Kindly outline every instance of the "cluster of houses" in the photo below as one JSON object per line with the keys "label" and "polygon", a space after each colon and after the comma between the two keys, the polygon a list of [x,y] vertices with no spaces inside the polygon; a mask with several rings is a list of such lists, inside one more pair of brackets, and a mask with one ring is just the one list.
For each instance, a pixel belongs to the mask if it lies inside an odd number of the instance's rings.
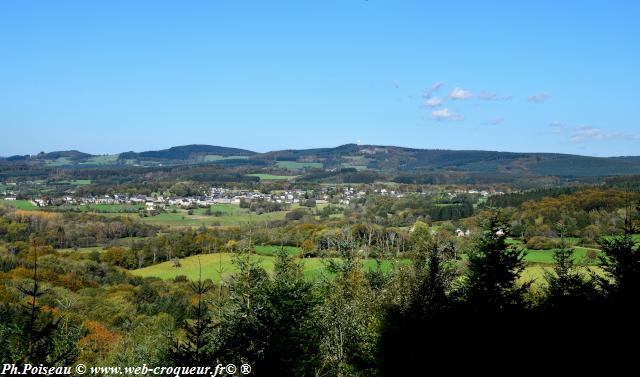
{"label": "cluster of houses", "polygon": [[[333,188],[323,187],[313,193],[300,189],[264,193],[259,191],[245,190],[236,190],[219,187],[214,187],[200,195],[182,197],[178,196],[148,195],[126,195],[122,194],[75,197],[70,195],[54,199],[44,197],[31,199],[33,204],[40,207],[55,205],[83,205],[106,204],[144,205],[147,210],[153,210],[165,208],[170,206],[186,208],[201,207],[206,207],[216,204],[239,204],[243,201],[250,201],[254,200],[289,204],[298,203],[305,200],[313,199],[318,204],[331,202],[348,206],[352,200],[372,194],[399,198],[404,196],[408,193],[382,187],[369,187],[365,189],[347,186]],[[504,194],[504,192],[470,189],[466,190],[459,190],[445,193],[450,197],[454,197],[460,194],[475,194],[484,197]],[[4,192],[4,200],[15,200],[17,196],[12,192]]]}
{"label": "cluster of houses", "polygon": [[[309,198],[306,190],[292,190],[269,194],[257,191],[243,190],[231,190],[223,188],[213,188],[208,192],[201,195],[183,197],[179,196],[166,197],[162,195],[127,195],[121,194],[74,197],[69,195],[54,199],[47,197],[35,198],[31,200],[32,204],[41,207],[56,205],[94,205],[99,204],[144,205],[147,210],[153,210],[165,208],[171,206],[186,208],[199,207],[208,207],[215,204],[240,204],[243,200],[254,201],[252,200],[292,204]],[[327,203],[327,195],[312,198],[318,203]],[[16,200],[14,195],[5,196],[4,200]]]}

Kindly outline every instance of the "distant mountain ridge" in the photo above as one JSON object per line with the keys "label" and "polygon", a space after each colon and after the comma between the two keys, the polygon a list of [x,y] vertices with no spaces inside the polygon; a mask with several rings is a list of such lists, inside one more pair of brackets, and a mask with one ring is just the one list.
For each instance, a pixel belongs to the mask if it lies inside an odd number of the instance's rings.
{"label": "distant mountain ridge", "polygon": [[388,146],[347,144],[332,148],[292,149],[260,153],[244,149],[198,144],[193,144],[152,151],[126,152],[114,155],[93,155],[75,150],[50,152],[29,156],[13,156],[2,159],[5,164],[18,163],[62,167],[89,167],[130,165],[135,166],[174,166],[188,164],[217,164],[224,167],[251,167],[302,172],[346,170],[380,172],[397,172],[405,174],[426,174],[432,172],[463,172],[525,176],[549,176],[576,177],[640,174],[640,156],[627,156],[606,158],[554,153],[533,153],[463,150],[420,149]]}
{"label": "distant mountain ridge", "polygon": [[129,157],[152,158],[175,160],[187,160],[196,155],[244,156],[248,156],[256,154],[256,152],[242,149],[207,145],[202,145],[194,144],[192,145],[178,146],[167,149],[154,151],[147,151],[138,153],[132,152],[127,152]]}

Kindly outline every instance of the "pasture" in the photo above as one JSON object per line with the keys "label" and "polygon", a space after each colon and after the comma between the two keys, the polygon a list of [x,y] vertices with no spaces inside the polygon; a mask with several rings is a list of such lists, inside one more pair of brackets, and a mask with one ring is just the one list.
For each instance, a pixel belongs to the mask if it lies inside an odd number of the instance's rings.
{"label": "pasture", "polygon": [[86,163],[82,163],[82,165],[105,165],[114,164],[118,161],[119,154],[113,154],[111,155],[105,155],[93,156],[88,159]]}
{"label": "pasture", "polygon": [[66,205],[47,207],[52,210],[62,212],[68,211],[91,212],[105,214],[116,213],[114,214],[131,213],[136,213],[140,210],[145,208],[145,205],[127,204],[91,204],[87,205]]}
{"label": "pasture", "polygon": [[254,248],[255,253],[261,255],[265,255],[274,256],[278,254],[280,250],[284,250],[288,254],[294,256],[299,256],[301,252],[300,248],[293,246],[287,246],[265,245],[255,245]]}
{"label": "pasture", "polygon": [[237,160],[241,159],[245,160],[248,159],[248,156],[232,156],[212,155],[206,155],[202,157],[203,162],[211,162],[227,160]]}
{"label": "pasture", "polygon": [[292,170],[302,170],[306,168],[310,168],[321,169],[323,166],[323,164],[319,162],[306,162],[286,161],[277,161],[276,166],[280,168]]}
{"label": "pasture", "polygon": [[254,173],[252,174],[247,174],[247,176],[249,176],[258,177],[261,181],[278,180],[291,180],[297,177],[298,176],[292,176],[278,175],[259,173]]}
{"label": "pasture", "polygon": [[[197,280],[200,276],[204,279],[210,279],[215,282],[219,282],[238,270],[233,261],[234,254],[230,253],[218,253],[214,254],[205,254],[197,256],[192,256],[180,259],[180,267],[174,267],[173,261],[165,262],[144,268],[130,271],[132,274],[143,277],[156,277],[164,280],[173,279],[177,276],[182,275],[186,276],[189,280]],[[306,258],[298,260],[303,264],[303,271],[305,276],[309,278],[319,278],[323,276],[331,277],[331,273],[326,269],[326,261],[320,258]],[[266,255],[254,255],[251,257],[270,274],[273,270],[273,266],[275,257]],[[376,260],[363,260],[363,267],[367,270],[374,270],[377,266]],[[380,268],[384,271],[389,271],[393,266],[394,262],[386,260],[381,262]],[[407,261],[399,262],[405,264],[410,263]]]}
{"label": "pasture", "polygon": [[37,210],[40,208],[39,207],[35,205],[28,200],[6,200],[2,199],[1,201],[0,199],[0,204],[18,209],[25,210]]}
{"label": "pasture", "polygon": [[207,226],[236,226],[245,225],[250,223],[259,224],[275,220],[284,220],[287,211],[282,211],[259,214],[251,213],[248,209],[243,209],[234,204],[215,204],[210,207],[213,215],[206,215],[207,209],[203,208],[194,209],[192,215],[188,215],[188,210],[177,208],[169,208],[167,213],[162,213],[158,215],[145,217],[141,218],[142,221],[152,224],[173,227],[195,227],[204,225]]}

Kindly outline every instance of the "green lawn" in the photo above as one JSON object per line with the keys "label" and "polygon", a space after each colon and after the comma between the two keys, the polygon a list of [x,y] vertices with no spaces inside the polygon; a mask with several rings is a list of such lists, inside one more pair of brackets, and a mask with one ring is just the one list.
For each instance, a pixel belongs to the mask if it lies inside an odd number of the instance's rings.
{"label": "green lawn", "polygon": [[260,180],[266,180],[264,181],[271,180],[290,180],[296,178],[296,176],[292,176],[276,175],[259,173],[255,173],[253,174],[248,174],[248,176],[252,176],[260,178]]}
{"label": "green lawn", "polygon": [[0,199],[0,204],[4,204],[4,205],[13,207],[18,209],[27,210],[37,210],[40,208],[39,207],[35,205],[28,200],[17,200],[13,201],[7,200],[2,199],[1,201]]}
{"label": "green lawn", "polygon": [[319,162],[307,162],[285,161],[277,161],[276,164],[277,167],[286,169],[295,170],[301,170],[307,168],[322,168],[323,164]]}

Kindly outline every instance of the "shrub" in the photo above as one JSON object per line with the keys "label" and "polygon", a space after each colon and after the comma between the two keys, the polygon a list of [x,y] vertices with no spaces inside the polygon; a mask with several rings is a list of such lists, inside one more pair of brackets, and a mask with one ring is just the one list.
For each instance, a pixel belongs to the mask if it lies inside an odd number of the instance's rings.
{"label": "shrub", "polygon": [[178,275],[174,278],[174,282],[176,283],[183,282],[187,282],[188,280],[188,278],[184,275]]}
{"label": "shrub", "polygon": [[541,236],[534,236],[528,240],[526,244],[527,248],[537,250],[544,250],[553,249],[561,247],[561,242],[547,237]]}

